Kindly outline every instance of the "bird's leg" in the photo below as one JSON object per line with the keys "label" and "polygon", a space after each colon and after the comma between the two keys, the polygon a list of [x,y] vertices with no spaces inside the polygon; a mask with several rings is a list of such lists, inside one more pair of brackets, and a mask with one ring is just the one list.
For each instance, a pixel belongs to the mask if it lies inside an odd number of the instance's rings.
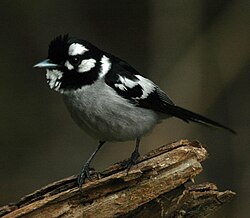
{"label": "bird's leg", "polygon": [[135,149],[131,155],[131,156],[126,163],[123,163],[122,166],[125,166],[127,169],[128,172],[129,170],[132,166],[136,164],[136,162],[140,156],[139,151],[140,138],[136,138],[136,144]]}
{"label": "bird's leg", "polygon": [[82,185],[84,182],[85,178],[91,179],[90,176],[90,164],[92,160],[98,151],[102,146],[105,142],[106,141],[100,141],[98,147],[96,149],[85,163],[82,168],[77,180],[79,188],[81,189]]}

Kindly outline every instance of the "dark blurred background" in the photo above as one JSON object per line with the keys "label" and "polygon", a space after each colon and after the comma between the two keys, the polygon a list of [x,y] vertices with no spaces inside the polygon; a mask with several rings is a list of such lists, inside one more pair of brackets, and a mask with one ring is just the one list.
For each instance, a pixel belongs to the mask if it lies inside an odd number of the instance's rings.
{"label": "dark blurred background", "polygon": [[[78,173],[82,165],[95,148],[97,142],[89,137],[73,123],[63,104],[61,96],[48,88],[45,79],[45,72],[32,69],[34,64],[46,57],[48,45],[51,39],[60,34],[68,33],[90,41],[97,46],[126,60],[140,72],[155,81],[162,89],[166,91],[177,104],[219,121],[237,130],[236,136],[222,130],[212,130],[196,124],[187,124],[176,119],[170,119],[155,128],[152,134],[143,139],[141,149],[142,154],[165,143],[180,139],[198,140],[207,145],[210,155],[204,164],[204,171],[197,180],[215,182],[221,190],[230,189],[238,193],[236,198],[212,217],[249,217],[250,193],[249,188],[250,179],[249,160],[250,147],[248,143],[250,139],[250,94],[249,90],[250,74],[250,1],[246,0],[183,0],[179,1],[141,0],[109,0],[41,1],[13,1],[1,0],[0,39],[0,103],[0,204],[3,205],[17,200],[24,195],[53,181]],[[93,166],[98,170],[102,170],[110,164],[128,157],[133,149],[133,142],[108,144],[100,151],[93,162]]]}

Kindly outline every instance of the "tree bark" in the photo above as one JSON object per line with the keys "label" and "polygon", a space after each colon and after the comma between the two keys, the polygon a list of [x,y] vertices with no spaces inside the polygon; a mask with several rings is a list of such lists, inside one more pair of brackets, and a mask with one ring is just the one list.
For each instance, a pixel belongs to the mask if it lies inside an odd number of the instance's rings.
{"label": "tree bark", "polygon": [[138,163],[128,171],[122,167],[122,162],[113,165],[101,173],[93,172],[91,181],[86,181],[82,188],[82,193],[77,186],[75,175],[53,183],[22,198],[19,202],[5,206],[0,209],[0,216],[7,218],[10,217],[94,217],[92,218],[104,217],[205,217],[217,210],[225,203],[229,201],[234,197],[235,193],[230,191],[219,192],[214,184],[210,183],[196,184],[191,183],[196,175],[202,171],[201,162],[207,158],[207,151],[199,142],[195,141],[180,140],[163,146],[150,152],[139,159]]}

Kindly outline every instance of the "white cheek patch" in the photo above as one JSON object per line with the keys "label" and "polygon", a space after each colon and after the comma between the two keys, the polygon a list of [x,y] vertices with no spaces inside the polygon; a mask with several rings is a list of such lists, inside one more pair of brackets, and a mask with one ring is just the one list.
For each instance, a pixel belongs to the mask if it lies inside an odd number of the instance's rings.
{"label": "white cheek patch", "polygon": [[97,60],[95,60],[91,58],[92,59],[82,60],[81,63],[78,67],[78,72],[82,73],[85,72],[89,71],[93,68],[95,67],[96,61]]}
{"label": "white cheek patch", "polygon": [[72,43],[69,47],[68,55],[69,54],[71,56],[77,55],[81,55],[85,53],[85,52],[89,50],[84,46],[78,43]]}
{"label": "white cheek patch", "polygon": [[68,60],[65,62],[65,66],[69,69],[67,70],[71,70],[75,68],[72,66]]}
{"label": "white cheek patch", "polygon": [[50,88],[55,90],[58,91],[60,87],[61,83],[59,80],[62,78],[63,74],[61,71],[55,69],[51,70],[47,69],[46,72],[46,76],[48,84]]}

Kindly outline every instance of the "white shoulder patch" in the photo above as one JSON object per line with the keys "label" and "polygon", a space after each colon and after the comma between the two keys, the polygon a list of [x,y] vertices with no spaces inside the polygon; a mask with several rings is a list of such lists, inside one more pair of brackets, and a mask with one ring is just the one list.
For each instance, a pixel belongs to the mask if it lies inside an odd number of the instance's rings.
{"label": "white shoulder patch", "polygon": [[85,53],[85,52],[89,50],[84,46],[78,43],[73,43],[69,46],[69,50],[68,53],[70,56],[77,55],[81,55]]}
{"label": "white shoulder patch", "polygon": [[99,77],[100,78],[104,77],[108,72],[111,68],[111,63],[109,58],[104,55],[103,55],[100,62],[101,62],[101,71]]}

